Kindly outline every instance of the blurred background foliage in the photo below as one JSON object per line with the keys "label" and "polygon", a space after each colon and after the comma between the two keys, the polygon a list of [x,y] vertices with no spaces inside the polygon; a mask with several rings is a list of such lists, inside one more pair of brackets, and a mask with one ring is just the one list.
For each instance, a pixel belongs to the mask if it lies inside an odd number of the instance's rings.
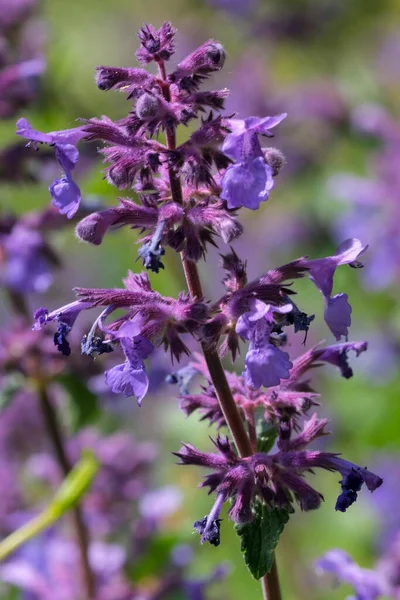
{"label": "blurred background foliage", "polygon": [[[135,65],[136,31],[146,21],[158,26],[168,19],[179,29],[176,60],[212,36],[224,43],[228,56],[224,71],[213,79],[212,86],[231,87],[228,111],[237,111],[241,117],[288,111],[288,117],[278,129],[273,144],[283,149],[289,162],[278,179],[270,200],[256,213],[242,212],[246,232],[234,247],[248,260],[250,277],[303,254],[315,257],[333,254],[337,241],[332,232],[332,222],[344,207],[331,196],[326,180],[335,173],[345,171],[368,176],[368,159],[378,142],[359,135],[351,126],[349,115],[359,103],[374,102],[385,106],[397,120],[400,115],[400,3],[396,0],[247,0],[133,0],[48,0],[39,7],[47,28],[47,69],[36,103],[23,113],[37,129],[47,131],[72,127],[76,118],[106,115],[117,119],[127,112],[123,95],[99,92],[94,82],[95,65]],[[343,268],[336,274],[335,290],[348,292],[353,308],[351,339],[369,339],[370,351],[353,362],[354,378],[346,382],[335,370],[318,373],[318,388],[323,394],[319,415],[331,417],[333,434],[327,444],[330,450],[341,452],[348,460],[371,467],[387,456],[398,458],[400,447],[400,376],[398,371],[399,317],[398,283],[379,290],[368,289],[359,273]],[[205,573],[218,562],[229,561],[233,567],[229,577],[209,592],[213,598],[250,598],[259,596],[259,587],[248,574],[240,556],[239,539],[225,520],[220,547],[197,546],[198,538],[192,536],[192,522],[208,513],[210,502],[204,491],[196,488],[202,474],[194,469],[180,469],[169,452],[178,450],[180,441],[189,441],[204,450],[211,448],[207,435],[215,433],[194,417],[187,419],[178,411],[174,389],[159,383],[140,409],[131,402],[108,401],[106,413],[94,415],[105,432],[122,426],[140,440],[154,439],[162,450],[154,466],[154,483],[180,485],[184,500],[178,512],[165,523],[164,533],[140,565],[132,565],[132,577],[148,577],[164,563],[167,550],[177,541],[192,543],[196,550],[193,573]],[[284,595],[287,600],[343,598],[347,588],[325,588],[312,571],[313,560],[332,547],[342,547],[364,566],[371,566],[377,556],[380,522],[364,490],[358,503],[345,514],[334,512],[337,476],[318,476],[317,488],[324,493],[325,502],[319,512],[294,515],[284,533],[277,553]],[[52,308],[73,299],[72,286],[117,287],[129,268],[138,272],[141,263],[136,263],[135,233],[124,229],[106,237],[100,248],[82,244],[75,238],[72,227],[56,236],[55,243],[65,262],[45,300],[32,298],[32,309],[43,304]],[[36,184],[2,185],[0,200],[2,210],[23,212],[44,206],[49,201],[45,181]],[[102,179],[100,158],[79,180],[85,197],[114,205],[117,191]],[[307,282],[299,282],[300,305],[317,314],[306,347],[321,339],[333,342],[323,322],[320,296]],[[165,272],[150,275],[154,285],[162,294],[175,295],[185,286],[178,259],[168,251]],[[213,252],[200,270],[211,299],[222,275]],[[14,140],[14,121],[1,122],[2,145]],[[159,369],[153,359],[153,372],[168,372],[165,359]],[[387,359],[384,350],[390,339],[394,351]],[[293,351],[300,351],[301,340],[292,341]]]}

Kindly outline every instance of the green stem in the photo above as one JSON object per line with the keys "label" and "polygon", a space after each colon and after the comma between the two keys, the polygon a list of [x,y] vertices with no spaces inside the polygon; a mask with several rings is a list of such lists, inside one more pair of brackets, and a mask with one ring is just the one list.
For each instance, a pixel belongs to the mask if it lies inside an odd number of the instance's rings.
{"label": "green stem", "polygon": [[0,543],[0,561],[4,560],[11,554],[26,542],[39,534],[53,524],[54,518],[50,512],[44,511],[45,512],[39,514],[39,515],[11,534]]}

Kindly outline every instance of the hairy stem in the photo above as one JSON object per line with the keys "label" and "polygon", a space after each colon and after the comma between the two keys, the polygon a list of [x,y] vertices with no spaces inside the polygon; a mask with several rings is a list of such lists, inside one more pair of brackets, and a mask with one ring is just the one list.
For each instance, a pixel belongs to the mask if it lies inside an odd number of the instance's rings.
{"label": "hairy stem", "polygon": [[[59,424],[56,411],[52,405],[48,395],[45,381],[41,375],[40,360],[37,356],[35,363],[35,373],[34,375],[37,386],[39,400],[41,409],[45,423],[46,429],[51,440],[58,463],[64,476],[68,476],[72,468],[65,451],[61,425]],[[89,538],[87,529],[82,517],[82,515],[79,504],[72,509],[72,515],[80,554],[81,568],[85,593],[85,600],[92,600],[95,596],[95,582],[88,556]],[[30,318],[30,314],[23,295],[18,293],[9,291],[8,295],[12,309],[16,315],[23,318],[29,323]]]}
{"label": "hairy stem", "polygon": [[[204,343],[202,349],[219,404],[237,449],[240,456],[245,457],[253,454],[252,444],[248,436],[243,422],[229,386],[221,360],[216,350],[208,348]],[[193,299],[200,299],[204,296],[196,263],[187,259],[182,251],[181,259],[188,289]],[[281,600],[281,596],[278,575],[276,565],[275,559],[271,573],[264,576],[261,583],[264,600]],[[180,204],[184,203],[180,179],[171,167],[169,173],[171,193],[173,200]],[[170,102],[170,92],[167,84],[165,67],[164,63],[159,63],[159,74],[164,83],[163,93],[166,100]],[[166,136],[168,149],[176,150],[176,139],[175,130],[167,130]]]}

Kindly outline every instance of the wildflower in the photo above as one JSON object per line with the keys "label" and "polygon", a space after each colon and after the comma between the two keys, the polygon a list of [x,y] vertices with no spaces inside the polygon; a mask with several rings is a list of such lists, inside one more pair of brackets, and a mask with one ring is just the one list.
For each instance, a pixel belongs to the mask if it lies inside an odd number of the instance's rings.
{"label": "wildflower", "polygon": [[29,144],[33,143],[33,146],[36,150],[38,143],[45,143],[54,147],[57,160],[64,173],[62,179],[55,179],[49,188],[53,205],[59,209],[60,214],[66,214],[68,218],[72,218],[78,210],[81,199],[81,193],[79,188],[72,177],[72,171],[76,165],[79,155],[76,145],[85,135],[81,126],[77,128],[46,133],[42,133],[33,129],[30,124],[26,119],[22,118],[17,121],[17,135],[30,139]]}
{"label": "wildflower", "polygon": [[218,541],[219,517],[224,502],[231,498],[232,504],[228,514],[233,521],[240,524],[252,521],[252,507],[257,496],[271,507],[276,506],[293,512],[293,496],[304,511],[317,509],[324,497],[303,480],[304,474],[317,467],[331,471],[338,471],[343,477],[349,489],[355,485],[349,483],[351,477],[355,478],[360,489],[363,482],[372,492],[382,484],[382,479],[372,473],[338,457],[334,454],[302,449],[318,437],[324,434],[325,420],[319,422],[314,416],[305,426],[302,434],[287,443],[287,451],[280,451],[274,454],[257,453],[249,457],[239,458],[235,453],[228,439],[218,436],[217,440],[212,440],[219,453],[202,453],[190,444],[184,444],[177,455],[183,465],[189,464],[202,466],[212,470],[211,474],[207,475],[201,487],[207,486],[217,494],[215,504],[205,521],[197,522],[196,529],[202,534],[202,542],[207,541],[214,544]]}
{"label": "wildflower", "polygon": [[354,268],[359,268],[363,266],[357,259],[361,255],[367,250],[368,246],[363,246],[358,239],[353,238],[345,241],[338,247],[334,256],[318,259],[308,260],[306,259],[302,261],[302,265],[308,269],[310,277],[324,298],[325,304],[324,317],[328,326],[337,340],[339,341],[343,335],[346,339],[348,335],[348,328],[351,323],[350,315],[352,310],[348,300],[347,294],[340,293],[332,296],[333,282],[333,277],[337,267],[346,264]]}
{"label": "wildflower", "polygon": [[289,355],[273,345],[270,341],[270,335],[272,331],[273,317],[273,311],[284,314],[292,310],[292,305],[288,304],[281,307],[273,307],[255,299],[251,302],[252,310],[242,315],[238,320],[236,326],[236,332],[241,336],[251,340],[245,360],[245,369],[243,376],[248,386],[257,390],[261,385],[268,387],[279,385],[280,381],[289,377],[289,371],[293,365],[289,359]]}
{"label": "wildflower", "polygon": [[137,399],[139,406],[148,389],[149,383],[143,360],[147,358],[153,350],[152,344],[144,337],[139,335],[132,338],[124,338],[120,339],[120,344],[126,358],[125,362],[114,367],[105,372],[105,379],[107,384],[114,393],[121,394],[126,397],[133,396]]}
{"label": "wildflower", "polygon": [[183,59],[178,65],[176,70],[169,77],[170,81],[174,83],[178,83],[181,88],[191,91],[197,88],[200,83],[212,73],[221,69],[224,64],[226,55],[222,44],[216,40],[210,39]]}
{"label": "wildflower", "polygon": [[286,114],[263,118],[251,117],[244,120],[231,119],[227,122],[232,131],[225,139],[222,149],[225,154],[236,161],[233,165],[229,166],[222,180],[222,191],[221,198],[227,201],[228,208],[237,208],[244,206],[253,210],[257,210],[261,202],[267,200],[270,192],[274,185],[273,176],[273,170],[264,157],[258,138],[259,134],[271,137],[270,129],[278,124],[285,118]]}
{"label": "wildflower", "polygon": [[[66,597],[73,598],[78,598],[82,588],[82,581],[76,575],[79,570],[79,554],[78,549],[72,541],[51,532],[28,542],[21,551],[0,567],[1,575],[3,581],[18,588],[33,600],[62,600]],[[121,547],[115,544],[106,544],[100,541],[94,541],[89,548],[89,561],[95,577],[99,598],[113,598],[117,600],[124,600],[132,594],[132,587],[125,579],[122,570],[125,559],[125,552]]]}

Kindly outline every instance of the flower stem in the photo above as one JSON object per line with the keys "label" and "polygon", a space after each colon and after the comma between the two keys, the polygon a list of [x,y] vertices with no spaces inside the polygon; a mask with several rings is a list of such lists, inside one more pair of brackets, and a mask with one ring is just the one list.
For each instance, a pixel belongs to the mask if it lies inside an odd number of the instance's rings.
{"label": "flower stem", "polygon": [[[41,375],[40,362],[39,356],[35,361],[35,367],[34,379],[36,383],[41,410],[43,415],[47,431],[52,443],[58,463],[64,476],[69,474],[72,468],[65,451],[62,430],[58,421],[57,414],[49,399],[45,381]],[[79,504],[72,509],[72,514],[81,560],[81,568],[85,592],[85,600],[93,600],[95,596],[95,586],[94,577],[89,562],[88,554],[89,540],[88,532],[85,524],[83,520]],[[12,310],[21,318],[24,318],[28,324],[31,316],[23,295],[9,290],[8,294]]]}
{"label": "flower stem", "polygon": [[[72,469],[71,465],[65,451],[62,435],[56,412],[49,398],[45,385],[38,381],[38,391],[40,404],[48,433],[54,448],[55,454],[64,476],[68,476]],[[87,600],[92,600],[95,596],[95,585],[94,578],[88,557],[89,541],[88,532],[79,506],[75,506],[72,510],[72,517],[74,522],[81,559],[81,567],[86,596]]]}
{"label": "flower stem", "polygon": [[[221,409],[237,449],[240,456],[245,457],[253,454],[253,448],[228,383],[224,369],[217,351],[209,348],[202,343],[202,350],[217,397]],[[202,299],[204,295],[196,263],[187,259],[184,252],[181,252],[181,259],[188,289],[193,299]],[[261,583],[264,600],[281,600],[281,595],[275,559],[271,572],[264,576]],[[184,203],[180,179],[171,167],[169,173],[171,193],[173,200],[180,204]],[[159,65],[159,74],[164,83],[163,94],[166,100],[170,101],[170,93],[166,78],[165,66],[162,61]],[[176,139],[175,130],[167,130],[166,138],[168,150],[176,150]]]}

